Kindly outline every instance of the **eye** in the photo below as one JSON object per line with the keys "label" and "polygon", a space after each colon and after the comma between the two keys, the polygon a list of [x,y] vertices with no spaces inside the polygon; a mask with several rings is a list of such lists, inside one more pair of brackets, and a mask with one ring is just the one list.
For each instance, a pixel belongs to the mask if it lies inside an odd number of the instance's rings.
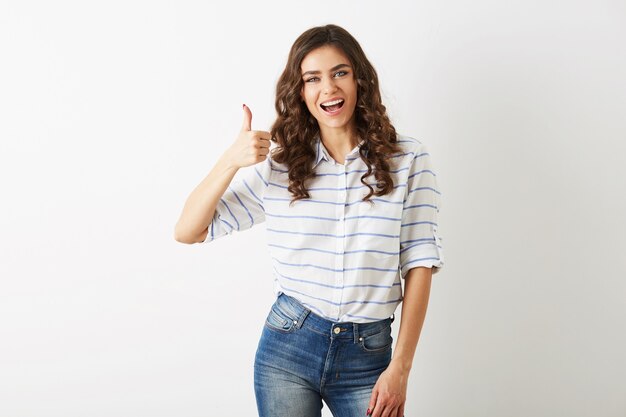
{"label": "eye", "polygon": [[[347,75],[349,73],[346,71],[341,70],[341,71],[336,72],[335,75],[339,74],[343,74],[341,76]],[[311,81],[319,79],[318,77],[312,77],[308,79],[304,82],[311,82]]]}

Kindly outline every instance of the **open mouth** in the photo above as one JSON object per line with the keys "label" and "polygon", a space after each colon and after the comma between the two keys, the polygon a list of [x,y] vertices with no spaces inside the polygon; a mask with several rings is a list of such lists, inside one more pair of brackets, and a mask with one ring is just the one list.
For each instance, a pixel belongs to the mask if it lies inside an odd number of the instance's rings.
{"label": "open mouth", "polygon": [[320,104],[320,106],[326,113],[333,114],[338,112],[342,107],[344,103],[344,99],[340,99],[330,102],[330,105],[322,104]]}

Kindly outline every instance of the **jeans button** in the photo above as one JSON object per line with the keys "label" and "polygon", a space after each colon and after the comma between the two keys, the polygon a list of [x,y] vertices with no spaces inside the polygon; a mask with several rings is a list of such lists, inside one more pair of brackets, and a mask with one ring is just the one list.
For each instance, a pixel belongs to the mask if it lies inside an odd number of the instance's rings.
{"label": "jeans button", "polygon": [[340,329],[339,327],[335,327],[334,329],[334,333],[337,334],[339,334],[341,330]]}

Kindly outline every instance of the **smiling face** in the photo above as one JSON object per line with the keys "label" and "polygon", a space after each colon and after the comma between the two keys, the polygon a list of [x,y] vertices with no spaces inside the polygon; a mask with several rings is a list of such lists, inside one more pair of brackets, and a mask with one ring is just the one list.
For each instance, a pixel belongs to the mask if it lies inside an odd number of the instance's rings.
{"label": "smiling face", "polygon": [[[303,60],[301,66],[303,85],[301,92],[301,96],[305,102],[309,111],[318,122],[322,134],[341,131],[354,132],[355,120],[354,116],[357,99],[357,85],[352,66],[347,56],[338,48],[330,45],[326,45],[310,51]],[[338,101],[344,101],[334,106],[322,107],[323,103],[332,103]]]}

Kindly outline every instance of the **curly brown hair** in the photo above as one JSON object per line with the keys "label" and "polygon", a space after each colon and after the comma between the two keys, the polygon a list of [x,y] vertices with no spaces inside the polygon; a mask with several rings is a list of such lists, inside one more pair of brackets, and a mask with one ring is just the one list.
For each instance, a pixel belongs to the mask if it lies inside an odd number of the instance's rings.
{"label": "curly brown hair", "polygon": [[[298,199],[311,198],[304,184],[306,180],[316,176],[313,166],[315,155],[314,142],[320,130],[317,120],[312,116],[300,95],[303,84],[301,73],[301,63],[310,51],[326,45],[333,46],[344,52],[351,62],[357,85],[357,101],[355,111],[357,135],[365,141],[358,151],[368,168],[367,172],[361,176],[361,182],[371,190],[362,200],[369,201],[372,195],[382,196],[392,191],[394,184],[389,172],[388,156],[401,151],[397,142],[397,134],[386,113],[386,108],[382,103],[377,73],[355,38],[342,27],[332,24],[309,28],[297,38],[291,48],[285,68],[277,83],[275,106],[278,115],[271,129],[271,139],[279,145],[272,154],[272,159],[278,163],[284,163],[288,168],[289,185],[287,190],[295,197],[291,200],[290,205]],[[379,190],[375,191],[365,180],[372,172],[372,165]]]}

